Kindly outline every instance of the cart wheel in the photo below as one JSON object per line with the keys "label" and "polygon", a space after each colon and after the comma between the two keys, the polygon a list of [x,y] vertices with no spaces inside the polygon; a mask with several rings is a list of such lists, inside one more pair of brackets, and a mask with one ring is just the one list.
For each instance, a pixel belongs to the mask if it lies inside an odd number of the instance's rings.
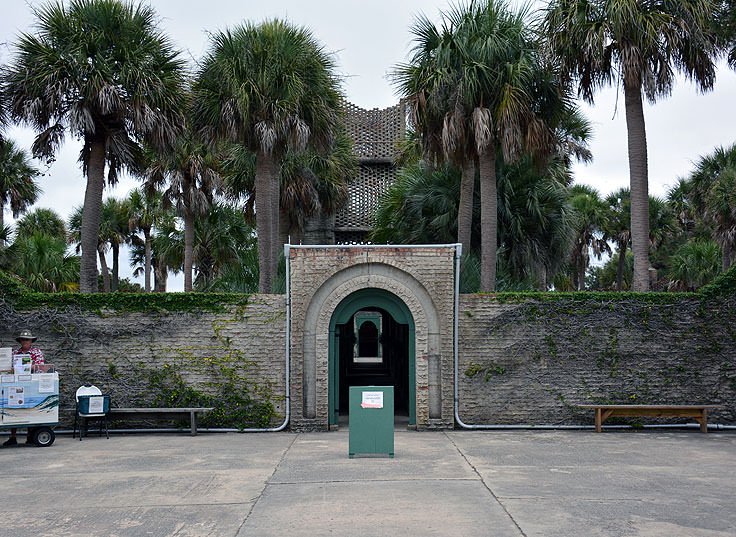
{"label": "cart wheel", "polygon": [[52,429],[48,427],[41,427],[34,430],[33,441],[37,447],[47,447],[52,445],[55,439],[55,435]]}

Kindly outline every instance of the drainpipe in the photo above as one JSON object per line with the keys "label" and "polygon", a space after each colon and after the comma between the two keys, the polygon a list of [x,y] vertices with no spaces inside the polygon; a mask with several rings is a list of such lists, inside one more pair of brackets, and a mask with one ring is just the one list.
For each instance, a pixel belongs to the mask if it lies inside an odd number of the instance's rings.
{"label": "drainpipe", "polygon": [[286,333],[285,358],[285,418],[282,424],[277,427],[265,428],[246,428],[242,429],[234,428],[215,428],[207,429],[198,427],[198,430],[208,432],[276,432],[283,431],[289,423],[290,417],[290,323],[291,319],[290,296],[290,263],[289,256],[290,244],[284,244],[284,252],[286,264],[286,324],[285,329]]}
{"label": "drainpipe", "polygon": [[[289,253],[290,245],[285,243],[284,250],[286,265],[286,339],[285,362],[285,418],[283,423],[277,427],[267,428],[205,428],[197,427],[198,431],[207,432],[276,432],[283,431],[289,423],[290,417],[290,323],[291,319],[290,314],[290,270]],[[147,428],[145,429],[119,429],[111,430],[112,433],[134,433],[157,432],[183,432],[191,429],[183,428]],[[73,431],[65,430],[56,430],[56,434],[69,434]],[[4,435],[4,431],[0,431],[0,435]]]}
{"label": "drainpipe", "polygon": [[277,427],[265,428],[225,429],[227,428],[199,429],[204,431],[215,432],[276,432],[283,431],[289,423],[290,417],[290,326],[291,322],[290,291],[290,260],[289,258],[290,244],[284,244],[284,252],[286,264],[285,273],[286,271],[286,316],[285,335],[286,339],[285,344],[285,417],[283,423]]}
{"label": "drainpipe", "polygon": [[[581,429],[595,429],[595,425],[562,425],[548,424],[542,425],[520,424],[465,424],[459,416],[459,351],[458,346],[459,336],[458,332],[459,326],[459,293],[460,261],[462,253],[462,244],[456,244],[455,288],[454,299],[454,336],[453,340],[454,348],[454,415],[456,423],[463,429],[495,429],[499,430],[508,429],[568,430]],[[643,425],[644,428],[662,429],[673,428],[699,428],[700,424],[653,424],[651,425]],[[708,424],[708,429],[715,430],[736,430],[736,425]],[[629,425],[604,425],[603,428],[610,429],[631,429]]]}

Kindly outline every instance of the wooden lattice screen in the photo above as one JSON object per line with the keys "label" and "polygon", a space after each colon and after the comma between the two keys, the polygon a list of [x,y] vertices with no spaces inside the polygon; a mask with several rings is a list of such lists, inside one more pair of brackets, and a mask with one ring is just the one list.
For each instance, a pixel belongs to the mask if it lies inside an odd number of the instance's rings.
{"label": "wooden lattice screen", "polygon": [[389,108],[367,110],[350,103],[345,103],[347,130],[353,141],[355,153],[359,163],[357,175],[350,183],[347,205],[335,215],[335,242],[340,243],[362,243],[373,226],[373,216],[379,199],[395,179],[395,167],[393,163],[398,141],[404,134],[406,122],[406,107],[403,101]]}

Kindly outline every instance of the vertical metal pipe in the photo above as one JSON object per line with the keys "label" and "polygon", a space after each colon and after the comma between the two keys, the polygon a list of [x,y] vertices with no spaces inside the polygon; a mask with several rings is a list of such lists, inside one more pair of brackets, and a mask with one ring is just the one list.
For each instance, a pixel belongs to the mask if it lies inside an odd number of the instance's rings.
{"label": "vertical metal pipe", "polygon": [[285,354],[285,418],[282,424],[277,427],[267,428],[225,429],[215,429],[225,431],[250,432],[278,432],[284,430],[290,421],[290,326],[291,322],[290,291],[290,262],[289,258],[290,250],[290,244],[284,244],[284,252],[286,264],[286,331]]}

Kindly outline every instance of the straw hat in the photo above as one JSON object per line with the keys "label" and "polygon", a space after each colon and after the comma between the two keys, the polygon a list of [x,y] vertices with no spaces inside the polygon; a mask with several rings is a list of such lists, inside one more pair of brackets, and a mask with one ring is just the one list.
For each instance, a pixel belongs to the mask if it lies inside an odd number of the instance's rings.
{"label": "straw hat", "polygon": [[34,343],[37,339],[37,337],[33,336],[30,330],[26,329],[20,331],[20,333],[16,339],[17,342],[20,342],[21,339],[31,339]]}

